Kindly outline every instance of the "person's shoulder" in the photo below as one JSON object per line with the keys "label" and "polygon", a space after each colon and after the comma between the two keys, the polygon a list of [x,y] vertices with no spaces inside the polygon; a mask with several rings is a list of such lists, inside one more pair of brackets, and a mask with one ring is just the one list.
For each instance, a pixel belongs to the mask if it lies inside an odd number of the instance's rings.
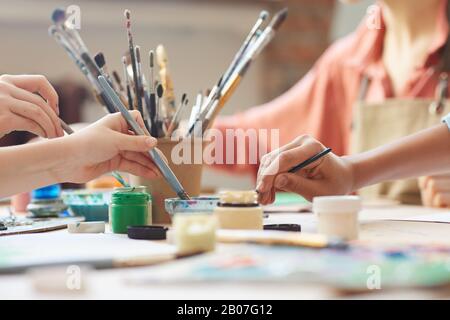
{"label": "person's shoulder", "polygon": [[348,64],[355,56],[359,55],[361,46],[360,39],[358,32],[355,31],[347,35],[334,41],[326,50],[322,56],[319,61],[322,66],[328,68],[345,68]]}

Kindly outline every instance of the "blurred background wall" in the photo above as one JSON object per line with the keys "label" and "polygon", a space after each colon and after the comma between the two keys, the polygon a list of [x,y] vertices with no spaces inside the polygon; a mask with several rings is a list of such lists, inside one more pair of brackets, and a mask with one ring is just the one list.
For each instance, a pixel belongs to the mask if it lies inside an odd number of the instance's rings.
{"label": "blurred background wall", "polygon": [[[61,97],[62,117],[69,122],[94,121],[103,115],[103,111],[92,99],[86,81],[64,52],[47,34],[51,13],[54,8],[77,4],[81,9],[81,34],[92,54],[103,51],[110,71],[116,69],[122,74],[120,58],[127,48],[123,12],[127,7],[132,13],[132,25],[135,43],[140,45],[145,53],[160,43],[164,44],[168,52],[176,93],[179,97],[185,91],[192,100],[198,90],[212,87],[226,68],[262,9],[272,12],[285,6],[289,7],[289,17],[273,42],[251,68],[241,85],[226,107],[223,114],[230,114],[264,102],[277,96],[289,88],[302,77],[331,42],[353,30],[362,18],[368,5],[374,1],[364,0],[355,5],[345,5],[333,0],[295,0],[279,1],[257,0],[130,0],[83,0],[65,1],[43,0],[0,0],[0,35],[2,52],[0,62],[0,72],[13,74],[28,73],[45,74],[56,87]],[[210,187],[248,188],[252,186],[252,178],[231,176],[208,169],[204,175],[204,185]],[[25,141],[24,135],[17,134],[6,138],[2,143],[21,143]]]}

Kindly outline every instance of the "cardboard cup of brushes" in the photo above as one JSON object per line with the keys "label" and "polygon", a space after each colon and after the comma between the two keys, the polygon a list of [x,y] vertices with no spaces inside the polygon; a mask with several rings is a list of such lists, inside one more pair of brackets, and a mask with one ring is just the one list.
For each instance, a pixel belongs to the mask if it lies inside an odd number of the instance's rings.
{"label": "cardboard cup of brushes", "polygon": [[[173,140],[166,138],[158,138],[158,148],[164,155],[167,160],[170,167],[187,193],[192,197],[199,196],[201,188],[201,182],[203,167],[203,151],[210,141],[198,138],[191,139]],[[131,176],[130,179],[132,185],[146,186],[149,192],[152,196],[152,213],[153,223],[159,224],[170,223],[170,216],[165,210],[164,200],[168,198],[173,198],[178,196],[164,178],[150,180],[136,176]]]}

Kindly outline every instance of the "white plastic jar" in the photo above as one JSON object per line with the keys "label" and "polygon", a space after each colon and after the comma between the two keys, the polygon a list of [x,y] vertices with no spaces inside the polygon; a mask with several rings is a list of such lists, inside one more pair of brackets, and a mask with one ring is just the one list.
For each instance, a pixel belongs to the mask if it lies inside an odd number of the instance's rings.
{"label": "white plastic jar", "polygon": [[257,192],[253,191],[224,191],[219,194],[220,199],[218,205],[214,210],[214,214],[217,218],[220,229],[254,229],[259,230],[263,229],[263,210],[257,200]]}
{"label": "white plastic jar", "polygon": [[354,240],[358,238],[359,223],[358,222],[358,214],[361,209],[361,199],[357,196],[326,196],[322,197],[315,197],[313,200],[313,211],[316,215],[318,219],[318,232],[327,236],[338,237],[347,240]]}
{"label": "white plastic jar", "polygon": [[173,221],[173,230],[171,236],[172,240],[176,246],[178,255],[187,255],[210,251],[214,250],[216,242],[216,237],[217,223],[216,219],[212,214],[198,213],[189,213],[185,214],[179,213],[174,216]]}

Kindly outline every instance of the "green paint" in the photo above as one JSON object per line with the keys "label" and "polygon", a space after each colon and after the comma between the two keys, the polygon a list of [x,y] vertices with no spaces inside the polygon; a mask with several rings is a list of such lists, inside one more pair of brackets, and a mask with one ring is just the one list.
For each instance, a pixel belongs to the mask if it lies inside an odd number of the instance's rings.
{"label": "green paint", "polygon": [[111,210],[111,227],[113,233],[127,233],[127,227],[132,225],[134,226],[147,225],[148,211],[148,204],[150,197],[148,193],[138,192],[125,192],[120,191],[112,194],[110,210]]}

